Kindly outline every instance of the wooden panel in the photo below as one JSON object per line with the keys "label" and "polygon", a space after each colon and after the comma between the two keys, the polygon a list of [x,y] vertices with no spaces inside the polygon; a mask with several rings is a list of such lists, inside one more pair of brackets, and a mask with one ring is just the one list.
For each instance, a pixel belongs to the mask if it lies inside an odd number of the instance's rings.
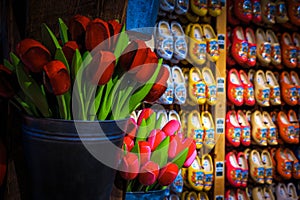
{"label": "wooden panel", "polygon": [[[217,133],[216,136],[217,141],[214,152],[215,156],[214,162],[215,168],[214,196],[215,200],[217,196],[224,196],[225,192],[225,161],[224,163],[225,157],[225,134],[224,136],[225,128],[226,101],[226,44],[225,40],[226,28],[226,6],[222,8],[222,14],[217,17],[216,24],[216,28],[219,38],[223,39],[224,44],[220,44],[220,57],[216,64],[216,72],[218,95],[218,101],[215,106],[214,113]],[[223,172],[218,171],[215,169],[222,169],[220,164],[223,164]]]}
{"label": "wooden panel", "polygon": [[66,21],[72,16],[76,14],[81,14],[93,18],[98,17],[105,20],[114,19],[125,20],[125,17],[127,5],[127,0],[123,1],[117,0],[108,0],[110,1],[102,0],[59,0],[61,1],[53,0],[42,0],[38,1],[34,0],[27,0],[28,11],[26,31],[27,37],[40,38],[40,27],[41,23],[46,23],[54,31],[57,26],[57,21],[59,17]]}

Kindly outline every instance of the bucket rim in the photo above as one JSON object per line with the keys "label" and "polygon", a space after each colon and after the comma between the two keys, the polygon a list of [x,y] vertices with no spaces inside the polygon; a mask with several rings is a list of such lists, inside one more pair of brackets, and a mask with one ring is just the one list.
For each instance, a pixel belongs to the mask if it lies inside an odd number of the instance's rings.
{"label": "bucket rim", "polygon": [[41,117],[39,118],[31,116],[24,114],[22,116],[23,119],[28,120],[36,120],[45,121],[62,122],[71,123],[75,122],[82,123],[100,123],[98,122],[103,123],[120,122],[127,121],[131,118],[130,117],[122,119],[112,120],[73,120],[75,119],[70,120],[55,118],[45,118]]}

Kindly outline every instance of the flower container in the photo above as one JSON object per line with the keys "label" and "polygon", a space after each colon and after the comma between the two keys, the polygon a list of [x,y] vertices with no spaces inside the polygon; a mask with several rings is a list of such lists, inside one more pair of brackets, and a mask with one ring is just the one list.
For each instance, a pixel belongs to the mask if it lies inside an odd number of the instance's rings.
{"label": "flower container", "polygon": [[[98,200],[109,199],[115,176],[116,168],[107,166],[95,158],[90,152],[102,151],[110,156],[116,167],[119,157],[119,151],[110,149],[112,143],[118,147],[121,147],[123,140],[123,129],[127,121],[126,119],[115,121],[111,120],[99,121],[77,121],[56,119],[36,118],[25,116],[22,123],[23,141],[25,157],[28,168],[32,191],[30,199],[35,200],[61,200],[71,199],[74,200]],[[95,132],[100,124],[102,132]]]}

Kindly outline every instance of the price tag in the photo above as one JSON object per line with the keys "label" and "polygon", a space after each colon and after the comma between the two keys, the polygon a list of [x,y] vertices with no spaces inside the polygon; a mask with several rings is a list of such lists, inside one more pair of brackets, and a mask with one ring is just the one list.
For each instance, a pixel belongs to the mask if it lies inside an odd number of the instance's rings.
{"label": "price tag", "polygon": [[223,34],[218,34],[218,44],[220,49],[224,49],[225,47],[225,35]]}
{"label": "price tag", "polygon": [[223,176],[224,168],[224,162],[220,161],[222,162],[216,162],[216,177],[218,177]]}
{"label": "price tag", "polygon": [[220,93],[224,93],[225,89],[224,91],[225,85],[225,79],[223,78],[217,78],[217,92]]}
{"label": "price tag", "polygon": [[225,129],[224,122],[225,121],[224,118],[217,118],[216,121],[216,130],[217,134],[221,134],[224,133],[224,127]]}

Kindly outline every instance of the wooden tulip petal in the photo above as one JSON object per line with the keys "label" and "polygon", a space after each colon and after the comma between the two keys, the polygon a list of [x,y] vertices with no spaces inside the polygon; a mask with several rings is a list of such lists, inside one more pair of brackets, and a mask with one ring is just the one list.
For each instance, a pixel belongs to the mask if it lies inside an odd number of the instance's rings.
{"label": "wooden tulip petal", "polygon": [[[68,71],[66,67],[62,62],[57,60],[53,60],[46,65],[44,67],[45,74],[50,82],[51,90],[49,87],[48,90],[53,92],[53,94],[57,95],[61,95],[67,92],[69,89],[71,85],[71,82],[70,77]],[[45,86],[49,86],[49,84],[45,82]],[[43,80],[46,81],[46,79]]]}
{"label": "wooden tulip petal", "polygon": [[46,47],[36,40],[27,38],[23,40],[17,44],[16,51],[18,55],[27,68],[31,71],[37,73],[37,72],[41,72],[43,68],[43,66],[49,62],[51,58],[51,55],[49,51]]}
{"label": "wooden tulip petal", "polygon": [[86,29],[85,43],[86,47],[87,50],[91,51],[101,43],[106,40],[105,44],[103,44],[103,50],[109,50],[110,44],[109,40],[106,39],[108,39],[110,36],[109,28],[107,22],[98,18],[96,19],[95,19],[89,23]]}

